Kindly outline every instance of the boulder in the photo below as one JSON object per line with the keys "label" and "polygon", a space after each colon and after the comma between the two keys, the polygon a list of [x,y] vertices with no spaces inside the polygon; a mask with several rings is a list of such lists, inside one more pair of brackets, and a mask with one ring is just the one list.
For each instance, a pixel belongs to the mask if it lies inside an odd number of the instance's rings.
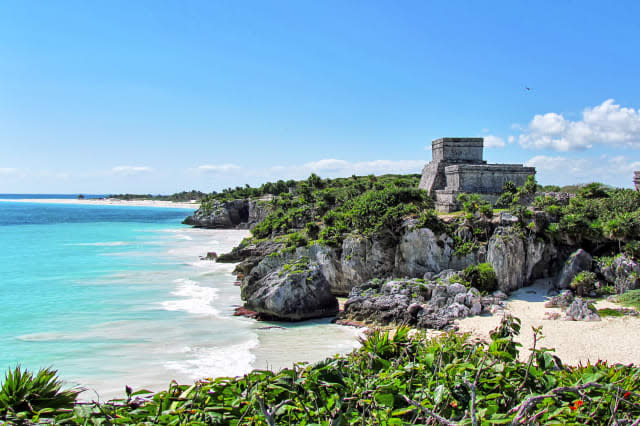
{"label": "boulder", "polygon": [[608,283],[615,286],[616,292],[620,294],[630,290],[640,288],[640,266],[637,262],[623,254],[616,256],[611,262],[606,262],[598,261],[598,267],[600,272]]}
{"label": "boulder", "polygon": [[559,294],[552,297],[545,303],[545,307],[551,308],[552,307],[567,307],[571,305],[574,300],[574,295],[572,291],[568,290],[562,290]]}
{"label": "boulder", "polygon": [[565,313],[565,320],[582,321],[600,321],[601,319],[596,310],[586,301],[580,298],[576,298],[567,309]]}
{"label": "boulder", "polygon": [[559,276],[555,286],[559,289],[565,289],[569,288],[571,283],[576,275],[582,271],[590,270],[592,266],[593,260],[592,256],[582,249],[579,249],[572,254],[571,254],[565,263]]}
{"label": "boulder", "polygon": [[511,226],[515,224],[519,221],[518,217],[508,212],[500,212],[499,219],[499,221],[500,225],[505,226]]}
{"label": "boulder", "polygon": [[297,321],[314,318],[335,316],[338,311],[338,302],[335,296],[331,294],[331,286],[321,272],[317,264],[311,264],[306,268],[300,271],[287,271],[283,268],[273,271],[260,279],[250,284],[243,284],[242,292],[246,307],[259,313],[278,319]]}
{"label": "boulder", "polygon": [[[381,325],[398,324],[405,324],[422,328],[443,329],[452,327],[455,319],[479,314],[489,308],[477,289],[467,289],[462,285],[457,283],[446,285],[439,285],[433,282],[427,283],[417,279],[407,279],[403,280],[393,280],[385,283],[380,280],[372,280],[364,284],[354,287],[350,294],[343,311],[338,314],[339,321],[368,321]],[[493,303],[494,299],[490,297],[487,301]]]}

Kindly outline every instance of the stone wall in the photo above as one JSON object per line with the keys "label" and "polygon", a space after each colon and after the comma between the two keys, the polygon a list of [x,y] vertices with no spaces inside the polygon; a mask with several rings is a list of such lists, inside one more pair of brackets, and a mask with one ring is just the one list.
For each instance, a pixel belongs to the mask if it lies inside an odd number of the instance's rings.
{"label": "stone wall", "polygon": [[636,191],[640,191],[640,171],[635,171],[634,174],[634,181],[635,189]]}
{"label": "stone wall", "polygon": [[441,138],[432,142],[432,161],[435,162],[443,161],[451,163],[483,163],[483,138]]}
{"label": "stone wall", "polygon": [[491,202],[495,203],[506,182],[512,182],[517,186],[523,185],[529,175],[535,175],[535,168],[527,167],[517,164],[488,164],[483,159],[483,138],[442,138],[432,141],[432,161],[423,167],[422,176],[419,187],[425,190],[436,200],[436,207],[439,211],[450,212],[458,209],[457,196],[461,193],[478,193]]}
{"label": "stone wall", "polygon": [[493,194],[501,194],[505,183],[511,181],[517,186],[522,186],[525,182],[528,176],[535,175],[535,168],[514,164],[488,164],[484,165],[456,165],[445,167],[446,183],[446,188],[468,193]]}

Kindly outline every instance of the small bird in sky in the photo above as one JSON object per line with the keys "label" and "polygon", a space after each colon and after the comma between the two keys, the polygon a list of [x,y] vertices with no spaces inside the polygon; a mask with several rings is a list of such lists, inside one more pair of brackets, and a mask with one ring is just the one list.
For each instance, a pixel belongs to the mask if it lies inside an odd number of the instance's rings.
{"label": "small bird in sky", "polygon": [[526,92],[527,91],[531,91],[532,89],[528,87],[525,87]]}

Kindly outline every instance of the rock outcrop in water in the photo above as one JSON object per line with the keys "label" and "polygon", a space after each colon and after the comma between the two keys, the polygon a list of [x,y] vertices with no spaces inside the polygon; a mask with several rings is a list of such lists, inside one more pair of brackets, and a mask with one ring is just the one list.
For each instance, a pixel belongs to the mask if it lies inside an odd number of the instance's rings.
{"label": "rock outcrop in water", "polygon": [[317,264],[285,264],[259,278],[247,280],[242,287],[242,296],[246,303],[246,307],[266,316],[290,320],[298,320],[333,316],[338,313],[338,303],[336,298],[331,292],[330,284],[321,272]]}

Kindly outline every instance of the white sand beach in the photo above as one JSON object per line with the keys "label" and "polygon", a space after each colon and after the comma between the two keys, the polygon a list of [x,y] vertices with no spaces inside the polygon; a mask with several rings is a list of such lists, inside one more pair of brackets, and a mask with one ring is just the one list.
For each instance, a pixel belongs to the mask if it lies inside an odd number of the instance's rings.
{"label": "white sand beach", "polygon": [[153,200],[123,200],[111,198],[107,198],[103,199],[0,199],[0,202],[13,202],[32,203],[55,204],[93,205],[110,205],[133,206],[157,207],[170,208],[192,209],[196,210],[201,205],[197,202],[180,202]]}
{"label": "white sand beach", "polygon": [[[535,284],[512,293],[507,302],[505,312],[519,318],[522,322],[521,334],[517,340],[522,344],[520,357],[524,360],[528,358],[533,341],[532,327],[543,326],[542,332],[545,338],[538,342],[538,347],[555,348],[555,352],[565,364],[574,365],[605,360],[611,363],[640,364],[640,317],[605,317],[600,321],[592,322],[556,320],[543,319],[546,312],[562,312],[556,308],[545,308],[544,303],[548,300],[547,291],[551,284],[550,280],[540,280]],[[489,332],[497,327],[502,317],[501,313],[466,318],[459,321],[460,332],[470,332],[475,337],[489,340]],[[595,304],[598,309],[620,306],[606,301],[600,301]]]}

